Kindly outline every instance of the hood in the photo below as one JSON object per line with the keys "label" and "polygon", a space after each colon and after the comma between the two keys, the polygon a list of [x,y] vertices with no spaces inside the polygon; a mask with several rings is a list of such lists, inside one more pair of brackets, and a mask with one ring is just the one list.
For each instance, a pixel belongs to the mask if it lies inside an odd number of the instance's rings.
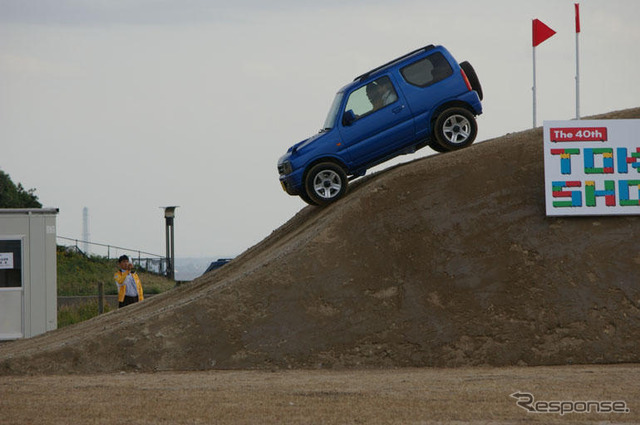
{"label": "hood", "polygon": [[317,134],[294,145],[288,150],[288,152],[293,153],[300,149],[310,145],[310,144],[324,136],[327,132],[321,132]]}

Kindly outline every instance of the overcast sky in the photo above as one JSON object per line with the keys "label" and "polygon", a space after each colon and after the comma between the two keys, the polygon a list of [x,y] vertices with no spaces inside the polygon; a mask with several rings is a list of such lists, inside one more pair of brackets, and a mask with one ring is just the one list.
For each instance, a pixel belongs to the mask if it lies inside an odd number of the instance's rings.
{"label": "overcast sky", "polygon": [[[221,2],[214,0],[0,0],[0,168],[27,188],[34,188],[43,206],[59,208],[57,235],[82,238],[82,208],[89,207],[91,241],[164,254],[164,217],[160,206],[177,204],[175,238],[176,256],[234,256],[260,241],[306,205],[298,198],[285,195],[278,182],[276,162],[289,146],[318,132],[336,91],[359,74],[426,44],[443,44],[459,60],[473,63],[485,91],[484,114],[478,118],[478,142],[532,127],[532,69],[531,20],[537,17],[558,33],[537,48],[538,121],[572,119],[575,115],[575,55],[574,0],[327,1],[287,0]],[[581,4],[581,116],[640,106],[640,2],[636,0],[582,0]],[[403,161],[434,153],[427,148]]]}

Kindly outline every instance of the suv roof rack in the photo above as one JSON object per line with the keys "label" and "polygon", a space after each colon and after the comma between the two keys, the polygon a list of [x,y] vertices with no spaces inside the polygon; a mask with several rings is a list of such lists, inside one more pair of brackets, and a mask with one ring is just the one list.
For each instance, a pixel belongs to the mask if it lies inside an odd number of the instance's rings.
{"label": "suv roof rack", "polygon": [[360,81],[368,77],[375,72],[380,70],[386,67],[396,63],[409,57],[417,53],[421,52],[425,52],[433,49],[436,47],[432,44],[431,44],[415,50],[393,60],[371,70],[355,78],[354,81]]}

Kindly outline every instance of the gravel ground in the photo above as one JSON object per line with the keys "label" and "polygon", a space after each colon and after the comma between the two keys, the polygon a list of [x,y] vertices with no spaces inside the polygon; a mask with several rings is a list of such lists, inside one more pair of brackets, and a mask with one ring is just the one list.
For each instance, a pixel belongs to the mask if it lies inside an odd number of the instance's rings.
{"label": "gravel ground", "polygon": [[[354,424],[515,424],[545,423],[615,424],[640,422],[640,385],[640,366],[636,365],[600,366],[469,368],[445,369],[441,368],[324,371],[242,371],[168,372],[149,374],[122,373],[105,375],[0,377],[0,423],[5,425],[72,424],[84,423],[99,424]],[[590,407],[591,413],[531,413],[516,404],[520,400],[510,396],[516,392],[530,392],[536,402],[564,401],[563,410],[584,410],[584,401],[602,402]],[[618,400],[626,413],[601,412]],[[541,409],[553,410],[539,403]]]}

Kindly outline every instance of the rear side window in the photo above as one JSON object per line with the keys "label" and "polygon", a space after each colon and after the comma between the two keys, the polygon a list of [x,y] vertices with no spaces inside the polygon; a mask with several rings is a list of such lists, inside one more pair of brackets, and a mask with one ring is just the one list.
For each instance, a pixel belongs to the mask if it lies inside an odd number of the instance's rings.
{"label": "rear side window", "polygon": [[423,87],[433,84],[446,78],[452,75],[453,71],[449,63],[441,53],[438,52],[405,67],[401,69],[401,74],[408,83],[416,86]]}

